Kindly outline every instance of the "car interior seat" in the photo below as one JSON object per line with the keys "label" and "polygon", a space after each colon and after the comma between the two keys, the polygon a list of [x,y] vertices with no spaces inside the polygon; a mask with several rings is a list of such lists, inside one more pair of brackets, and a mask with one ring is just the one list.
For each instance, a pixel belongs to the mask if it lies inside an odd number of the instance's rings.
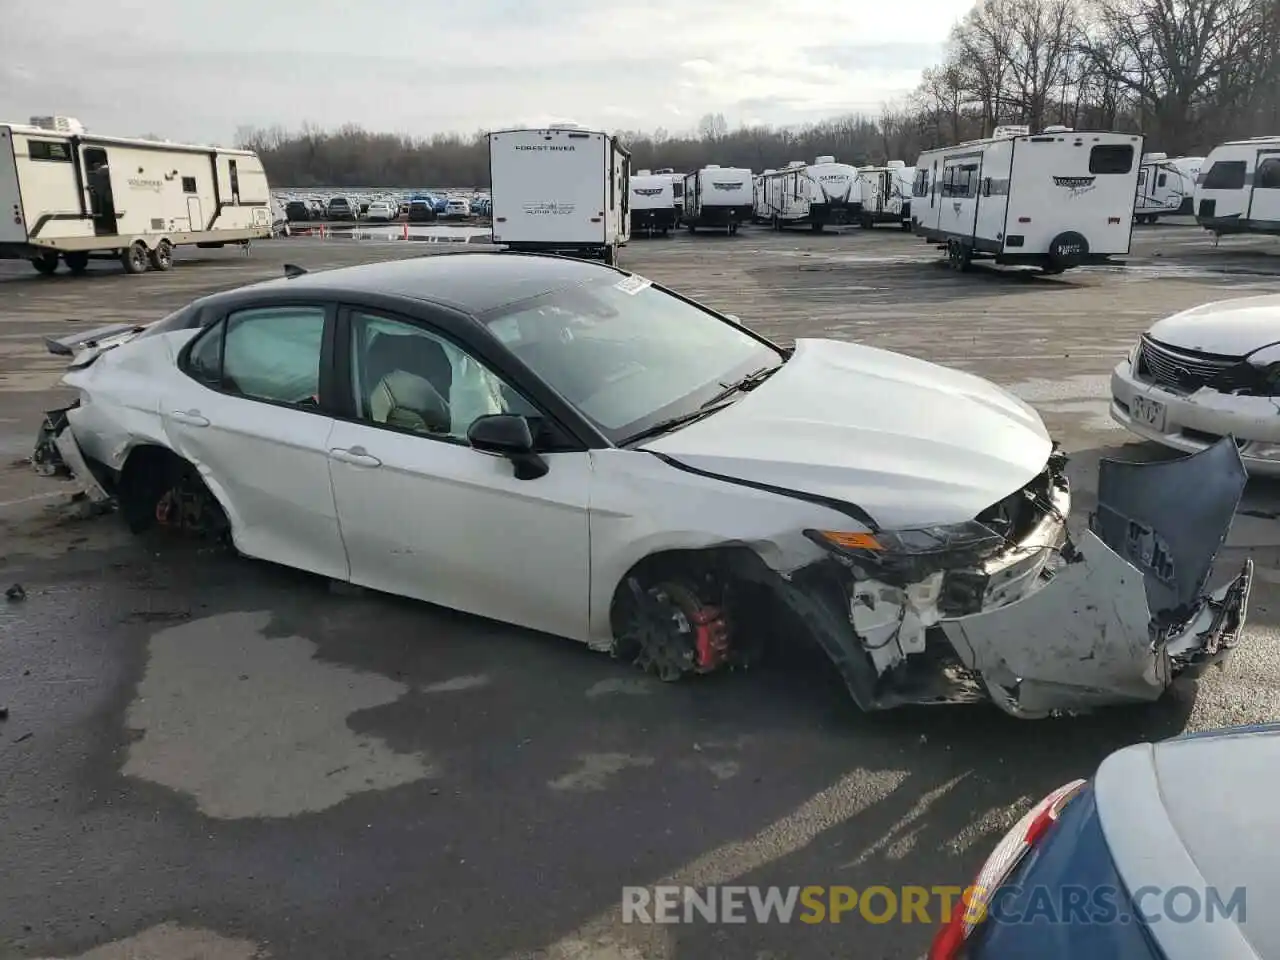
{"label": "car interior seat", "polygon": [[364,383],[371,385],[365,398],[365,410],[373,421],[407,429],[435,433],[450,433],[451,416],[447,399],[452,387],[452,366],[443,346],[423,336],[379,333],[370,342],[366,356]]}

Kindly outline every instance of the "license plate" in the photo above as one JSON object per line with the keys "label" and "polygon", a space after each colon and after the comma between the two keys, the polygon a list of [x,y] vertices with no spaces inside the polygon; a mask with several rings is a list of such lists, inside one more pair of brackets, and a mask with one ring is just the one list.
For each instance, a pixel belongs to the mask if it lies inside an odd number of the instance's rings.
{"label": "license plate", "polygon": [[1166,413],[1165,403],[1143,396],[1135,396],[1130,406],[1132,418],[1137,422],[1163,432],[1165,427]]}

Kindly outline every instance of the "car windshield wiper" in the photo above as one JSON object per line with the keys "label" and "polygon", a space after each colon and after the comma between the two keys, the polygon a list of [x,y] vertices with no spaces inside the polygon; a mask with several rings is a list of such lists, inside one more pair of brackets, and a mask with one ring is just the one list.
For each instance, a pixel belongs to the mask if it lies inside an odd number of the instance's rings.
{"label": "car windshield wiper", "polygon": [[710,407],[738,392],[746,392],[757,386],[780,368],[781,364],[777,366],[760,368],[735,381],[728,383],[720,383],[723,389],[702,404],[702,408]]}
{"label": "car windshield wiper", "polygon": [[660,421],[626,438],[622,443],[629,444],[666,433],[672,430],[712,415],[730,404],[722,404],[714,407],[705,405],[687,413]]}

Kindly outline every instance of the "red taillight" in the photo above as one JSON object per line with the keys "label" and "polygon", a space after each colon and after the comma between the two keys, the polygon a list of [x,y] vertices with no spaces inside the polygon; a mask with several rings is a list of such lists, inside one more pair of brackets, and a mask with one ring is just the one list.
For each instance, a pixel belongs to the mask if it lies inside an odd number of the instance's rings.
{"label": "red taillight", "polygon": [[1043,837],[1056,821],[1067,804],[1087,783],[1083,780],[1076,780],[1053,791],[1031,808],[1001,840],[983,865],[970,888],[966,890],[962,901],[953,907],[952,914],[935,936],[927,960],[957,960],[965,942],[985,919],[991,896],[1009,877],[1022,859]]}

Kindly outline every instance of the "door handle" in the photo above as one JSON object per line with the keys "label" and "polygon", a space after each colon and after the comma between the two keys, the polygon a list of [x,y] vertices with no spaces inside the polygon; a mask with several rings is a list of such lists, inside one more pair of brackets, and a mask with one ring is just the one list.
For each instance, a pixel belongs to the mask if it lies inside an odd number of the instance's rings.
{"label": "door handle", "polygon": [[196,427],[206,427],[210,425],[210,420],[202,415],[196,410],[189,411],[173,411],[171,414],[172,419],[183,424]]}
{"label": "door handle", "polygon": [[334,448],[329,451],[330,456],[337,461],[364,467],[379,467],[383,463],[380,459],[371,455],[361,446],[356,446],[351,448]]}

